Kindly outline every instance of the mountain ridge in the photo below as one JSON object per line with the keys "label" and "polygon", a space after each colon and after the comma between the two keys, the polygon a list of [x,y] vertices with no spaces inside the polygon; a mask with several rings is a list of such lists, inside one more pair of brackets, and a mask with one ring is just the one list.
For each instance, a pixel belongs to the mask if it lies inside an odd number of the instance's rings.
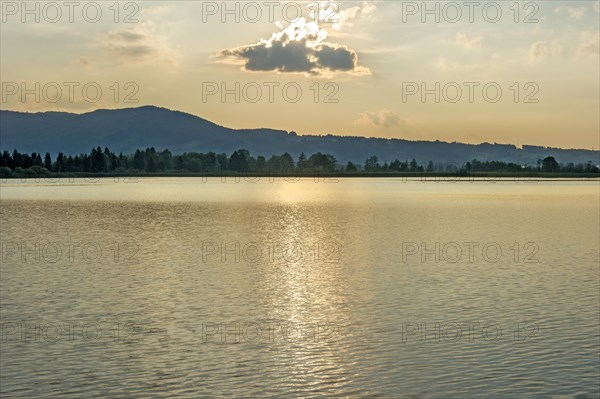
{"label": "mountain ridge", "polygon": [[174,153],[212,151],[230,153],[240,148],[247,148],[252,154],[268,156],[287,152],[296,158],[302,152],[308,155],[318,152],[331,153],[341,162],[349,161],[362,163],[368,156],[377,155],[381,162],[416,158],[420,163],[429,161],[461,164],[472,159],[530,164],[546,156],[553,156],[561,163],[600,163],[600,151],[572,148],[568,149],[524,144],[520,149],[512,144],[485,143],[473,144],[457,142],[433,141],[359,136],[319,135],[299,135],[294,132],[268,128],[235,129],[223,126],[193,114],[152,105],[145,106],[116,109],[100,109],[83,113],[76,113],[57,111],[31,112],[0,110],[0,148],[7,150],[17,149],[26,152],[48,152],[55,154],[60,151],[66,154],[87,153],[93,147],[107,147],[116,152],[131,153],[139,148],[154,147],[158,149],[168,148]]}

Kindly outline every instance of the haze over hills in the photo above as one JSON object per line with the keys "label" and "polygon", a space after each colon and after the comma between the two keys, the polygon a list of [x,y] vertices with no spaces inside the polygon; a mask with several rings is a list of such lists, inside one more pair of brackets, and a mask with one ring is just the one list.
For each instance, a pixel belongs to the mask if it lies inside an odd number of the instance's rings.
{"label": "haze over hills", "polygon": [[365,159],[373,155],[378,156],[381,162],[397,159],[403,160],[415,158],[421,164],[429,161],[462,164],[472,159],[535,164],[537,160],[552,155],[561,163],[588,163],[600,164],[600,151],[580,149],[564,149],[525,145],[521,150],[513,145],[484,143],[476,145],[472,144],[342,136],[297,135],[293,132],[269,129],[230,129],[190,114],[153,106],[112,110],[99,110],[82,114],[59,112],[26,113],[0,110],[0,149],[11,151],[15,148],[22,152],[49,152],[54,155],[60,151],[69,155],[88,153],[92,147],[108,147],[115,152],[132,153],[139,148],[154,147],[158,150],[168,148],[175,154],[194,151],[201,152],[211,151],[229,154],[238,149],[245,148],[252,154],[268,156],[288,152],[295,158],[302,152],[308,155],[319,152],[333,154],[341,164],[350,161],[362,164]]}

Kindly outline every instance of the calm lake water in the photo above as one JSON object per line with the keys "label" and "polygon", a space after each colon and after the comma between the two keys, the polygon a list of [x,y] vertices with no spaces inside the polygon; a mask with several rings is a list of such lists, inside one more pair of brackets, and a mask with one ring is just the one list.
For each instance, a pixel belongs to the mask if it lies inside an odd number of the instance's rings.
{"label": "calm lake water", "polygon": [[600,182],[585,182],[429,182],[381,179],[238,181],[233,178],[150,178],[134,180],[3,181],[1,188],[1,395],[13,398],[249,397],[496,398],[599,398],[600,367],[600,287],[599,270]]}

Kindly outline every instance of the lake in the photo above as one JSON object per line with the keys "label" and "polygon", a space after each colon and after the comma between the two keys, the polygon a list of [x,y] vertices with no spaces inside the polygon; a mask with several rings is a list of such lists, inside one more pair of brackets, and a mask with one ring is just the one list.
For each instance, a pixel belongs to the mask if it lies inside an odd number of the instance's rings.
{"label": "lake", "polygon": [[1,395],[14,398],[247,397],[442,398],[599,397],[600,353],[600,181],[518,181],[507,179],[484,181],[426,181],[396,178],[301,179],[229,178],[138,178],[120,179],[3,180],[0,190],[1,252]]}

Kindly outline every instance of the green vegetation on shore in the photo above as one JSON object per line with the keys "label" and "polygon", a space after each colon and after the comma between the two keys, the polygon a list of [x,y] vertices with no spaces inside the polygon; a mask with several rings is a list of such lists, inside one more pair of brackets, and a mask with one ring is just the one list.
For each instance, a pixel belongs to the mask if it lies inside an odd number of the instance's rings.
{"label": "green vegetation on shore", "polygon": [[48,152],[43,158],[40,153],[25,154],[15,150],[11,153],[5,150],[0,157],[0,174],[1,178],[48,177],[67,176],[71,177],[148,176],[239,176],[304,177],[325,176],[348,177],[437,177],[441,176],[482,178],[497,177],[524,177],[577,178],[600,177],[600,169],[591,162],[584,164],[561,164],[551,156],[538,161],[536,165],[524,165],[494,161],[483,161],[474,160],[458,165],[430,161],[424,165],[418,163],[415,159],[402,161],[398,160],[381,164],[376,156],[369,157],[363,165],[356,165],[349,161],[346,165],[340,165],[332,154],[315,153],[308,157],[302,153],[295,162],[290,154],[273,155],[268,159],[263,156],[254,157],[245,149],[236,150],[229,156],[212,152],[204,153],[192,152],[174,155],[167,149],[158,152],[153,148],[147,148],[128,155],[117,155],[106,148],[97,147],[88,154],[71,155],[67,156],[60,152],[54,160]]}

